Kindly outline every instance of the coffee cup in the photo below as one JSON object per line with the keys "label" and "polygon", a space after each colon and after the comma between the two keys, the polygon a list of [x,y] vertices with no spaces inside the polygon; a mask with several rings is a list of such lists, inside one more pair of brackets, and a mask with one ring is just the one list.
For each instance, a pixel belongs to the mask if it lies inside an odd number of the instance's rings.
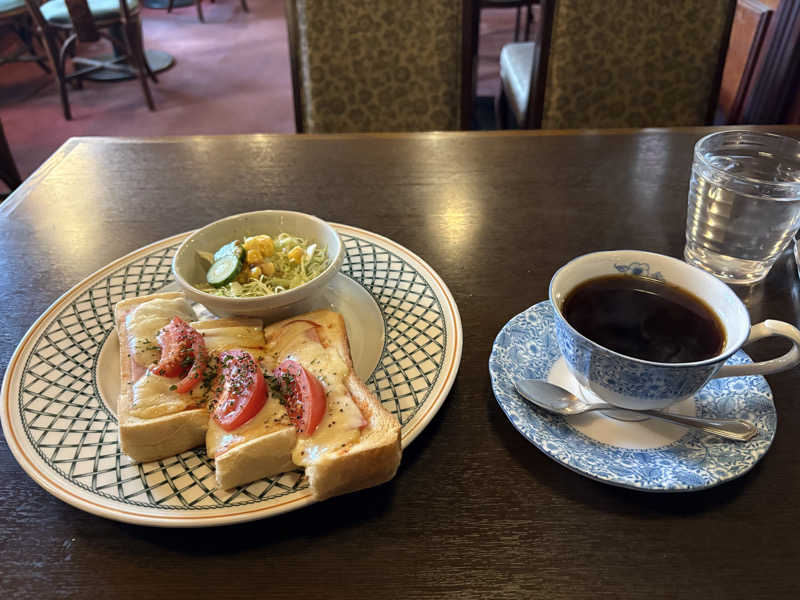
{"label": "coffee cup", "polygon": [[[591,253],[577,257],[559,269],[550,281],[549,296],[555,315],[555,329],[558,345],[568,368],[588,397],[595,396],[612,405],[631,410],[661,409],[695,394],[712,378],[771,374],[796,366],[800,361],[800,330],[783,321],[767,320],[752,326],[746,307],[727,285],[708,273],[675,258],[644,251],[622,250]],[[664,283],[695,298],[708,308],[722,329],[719,349],[703,359],[684,362],[663,362],[634,357],[609,348],[579,332],[567,319],[564,311],[566,302],[579,286],[595,279],[622,275]],[[762,362],[726,365],[726,361],[743,346],[760,339],[774,336],[786,338],[792,342],[792,348],[782,356]],[[684,335],[697,335],[692,330]]]}

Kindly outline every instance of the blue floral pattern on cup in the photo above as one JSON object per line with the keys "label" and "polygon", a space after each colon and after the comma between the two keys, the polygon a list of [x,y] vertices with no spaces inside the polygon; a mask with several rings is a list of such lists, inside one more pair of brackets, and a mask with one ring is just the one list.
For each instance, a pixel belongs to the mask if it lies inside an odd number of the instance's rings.
{"label": "blue floral pattern on cup", "polygon": [[[616,405],[631,408],[662,408],[691,395],[703,386],[721,368],[722,360],[712,364],[681,366],[674,364],[663,366],[629,358],[604,348],[592,342],[570,327],[559,311],[555,311],[555,326],[559,346],[567,364],[573,374],[584,387],[590,389],[604,400]],[[651,269],[650,262],[613,263],[613,268],[618,272],[632,276],[667,281],[662,273]]]}
{"label": "blue floral pattern on cup", "polygon": [[615,354],[607,352],[576,334],[557,313],[555,327],[558,344],[562,354],[573,372],[582,384],[592,382],[591,386],[601,386],[617,394],[655,401],[670,399],[677,401],[690,395],[708,381],[719,368],[717,364],[683,370],[682,376],[676,377],[677,367],[660,367],[647,363],[636,364]]}
{"label": "blue floral pattern on cup", "polygon": [[645,262],[633,262],[628,264],[615,264],[614,267],[618,272],[632,275],[645,277],[662,281],[666,280],[660,272],[655,272],[651,273],[651,269],[649,264]]}
{"label": "blue floral pattern on cup", "polygon": [[[619,486],[648,491],[684,491],[708,488],[743,475],[765,455],[775,435],[777,418],[768,384],[762,376],[748,376],[712,380],[694,396],[698,417],[739,417],[755,423],[760,433],[749,442],[734,442],[690,429],[676,442],[663,447],[640,449],[621,448],[599,442],[574,429],[563,416],[547,412],[524,401],[515,390],[514,381],[521,378],[545,379],[561,354],[557,341],[554,311],[549,301],[537,304],[510,320],[498,334],[491,352],[489,367],[493,390],[499,405],[517,430],[544,453],[565,466],[595,480]],[[729,365],[752,362],[742,350],[728,360]]]}

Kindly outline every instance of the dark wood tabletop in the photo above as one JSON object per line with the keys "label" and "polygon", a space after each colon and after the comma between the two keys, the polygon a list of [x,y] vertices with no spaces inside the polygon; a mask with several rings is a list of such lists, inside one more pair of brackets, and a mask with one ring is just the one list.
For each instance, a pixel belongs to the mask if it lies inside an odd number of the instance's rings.
{"label": "dark wood tabletop", "polygon": [[[215,528],[169,529],[126,524],[84,513],[47,493],[20,469],[3,438],[0,460],[0,589],[12,598],[196,598],[202,596],[292,598],[800,598],[800,409],[799,370],[768,376],[778,413],[777,436],[764,459],[743,477],[705,491],[665,494],[633,491],[598,483],[562,467],[524,439],[503,414],[492,393],[487,365],[494,337],[510,318],[545,298],[551,274],[570,258],[595,250],[635,248],[681,257],[692,147],[707,129],[633,131],[476,133],[308,136],[265,135],[153,139],[71,138],[0,207],[0,307],[0,368],[4,374],[17,343],[38,316],[65,291],[111,261],[149,243],[235,213],[267,208],[294,209],[382,234],[424,258],[446,281],[460,309],[464,333],[463,359],[454,386],[437,416],[405,451],[398,475],[388,484],[259,521]],[[800,324],[800,288],[794,261],[787,250],[763,284],[742,293],[754,322],[770,317]],[[767,358],[783,345],[760,343],[747,349],[753,358]],[[777,129],[800,138],[799,127]]]}

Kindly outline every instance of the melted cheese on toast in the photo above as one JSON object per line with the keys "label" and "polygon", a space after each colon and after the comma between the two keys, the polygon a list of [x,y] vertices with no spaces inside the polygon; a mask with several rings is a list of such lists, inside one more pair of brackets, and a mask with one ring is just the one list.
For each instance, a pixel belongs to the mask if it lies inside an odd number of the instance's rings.
{"label": "melted cheese on toast", "polygon": [[[270,394],[268,389],[267,400],[261,410],[251,419],[232,431],[226,431],[211,416],[206,436],[206,447],[208,456],[214,458],[234,447],[270,434],[290,428],[294,429],[284,407],[277,396]],[[203,335],[209,353],[216,355],[226,350],[243,350],[249,352],[262,367],[266,356],[266,344],[261,320],[255,319],[225,320],[192,322],[193,327]]]}
{"label": "melted cheese on toast", "polygon": [[176,316],[187,322],[195,321],[196,316],[192,308],[186,300],[181,298],[170,299],[156,298],[138,305],[125,316],[125,325],[128,335],[128,342],[130,355],[133,361],[141,367],[145,367],[159,360],[160,350],[156,340],[158,332]]}
{"label": "melted cheese on toast", "polygon": [[176,383],[181,379],[164,377],[147,370],[133,385],[131,406],[128,412],[131,416],[142,419],[151,419],[193,408],[197,408],[205,402],[207,387],[202,384],[196,386],[187,393],[178,393],[175,389]]}
{"label": "melted cheese on toast", "polygon": [[327,452],[342,452],[359,441],[361,429],[366,423],[360,410],[352,399],[345,383],[349,370],[347,364],[333,347],[324,347],[315,329],[320,325],[306,320],[296,320],[285,325],[271,341],[268,347],[270,360],[276,365],[286,359],[295,360],[320,381],[326,395],[326,411],[320,423],[311,435],[298,435],[297,444],[292,454],[293,463],[305,467]]}
{"label": "melted cheese on toast", "polygon": [[233,447],[269,434],[289,428],[294,429],[290,421],[287,413],[279,398],[270,393],[266,402],[259,412],[251,419],[232,431],[226,431],[211,417],[206,436],[206,444],[207,454],[210,458],[214,458]]}

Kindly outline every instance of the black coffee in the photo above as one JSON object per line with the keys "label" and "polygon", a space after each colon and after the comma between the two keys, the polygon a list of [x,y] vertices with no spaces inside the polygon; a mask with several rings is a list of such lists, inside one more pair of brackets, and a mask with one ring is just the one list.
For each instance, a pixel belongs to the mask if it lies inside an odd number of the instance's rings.
{"label": "black coffee", "polygon": [[679,363],[701,361],[717,355],[723,348],[725,341],[724,329],[718,317],[704,302],[685,290],[657,280],[627,275],[612,275],[592,279],[576,287],[567,297],[563,306],[563,313],[567,321],[581,334],[604,347],[628,356],[654,362]]}

